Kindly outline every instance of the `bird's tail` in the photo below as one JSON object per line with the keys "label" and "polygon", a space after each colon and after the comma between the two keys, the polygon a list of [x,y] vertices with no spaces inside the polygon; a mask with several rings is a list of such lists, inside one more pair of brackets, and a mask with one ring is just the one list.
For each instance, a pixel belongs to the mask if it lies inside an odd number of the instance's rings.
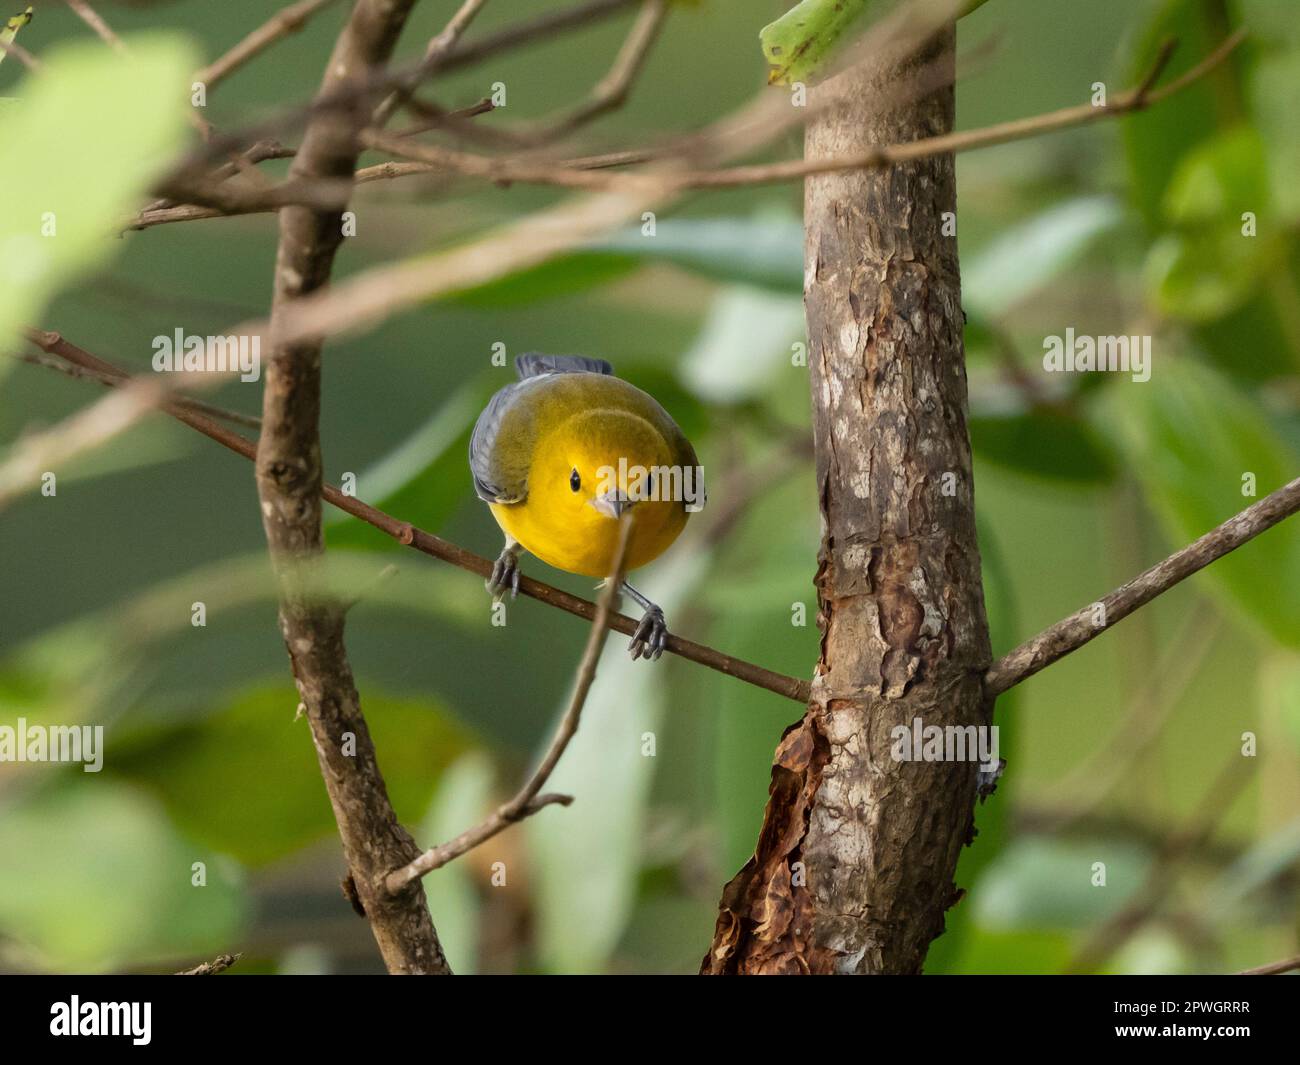
{"label": "bird's tail", "polygon": [[614,372],[611,364],[605,360],[572,355],[550,355],[538,353],[526,353],[515,357],[515,369],[520,380],[552,373],[593,373],[612,376]]}

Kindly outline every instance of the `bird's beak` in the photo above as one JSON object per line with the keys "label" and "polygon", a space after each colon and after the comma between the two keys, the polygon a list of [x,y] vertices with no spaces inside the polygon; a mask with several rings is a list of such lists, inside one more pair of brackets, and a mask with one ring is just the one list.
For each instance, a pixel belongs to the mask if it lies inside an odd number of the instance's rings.
{"label": "bird's beak", "polygon": [[635,500],[629,499],[626,493],[622,491],[614,491],[602,494],[593,498],[589,503],[602,515],[619,520],[623,514],[634,505]]}

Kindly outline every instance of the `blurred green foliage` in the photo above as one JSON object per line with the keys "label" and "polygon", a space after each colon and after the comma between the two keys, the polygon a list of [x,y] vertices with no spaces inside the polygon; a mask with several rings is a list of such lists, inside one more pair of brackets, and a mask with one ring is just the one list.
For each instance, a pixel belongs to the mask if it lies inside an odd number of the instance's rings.
{"label": "blurred green foliage", "polygon": [[[1088,602],[1231,514],[1288,479],[1300,468],[1300,291],[1297,270],[1300,33],[1271,0],[1102,0],[1089,6],[994,0],[960,23],[959,127],[1031,114],[1132,86],[1168,35],[1180,42],[1168,78],[1190,68],[1233,26],[1249,26],[1251,41],[1211,78],[1141,114],[961,157],[959,203],[979,532],[995,654]],[[374,970],[375,951],[334,887],[343,868],[306,723],[299,721],[261,556],[262,533],[249,466],[158,418],[59,473],[57,496],[26,498],[1,521],[0,719],[106,722],[105,771],[0,766],[0,968],[177,968],[223,950],[243,949],[248,969]],[[817,655],[815,568],[820,533],[811,461],[790,442],[808,433],[799,189],[778,187],[710,193],[657,220],[655,240],[626,232],[328,346],[322,404],[325,473],[392,514],[491,555],[499,534],[471,490],[463,456],[475,412],[526,350],[598,354],[665,403],[695,442],[708,472],[711,506],[644,582],[679,632],[786,673],[806,676]],[[1168,830],[1186,818],[1246,731],[1258,735],[1259,773],[1222,815],[1215,845],[1184,870],[1178,925],[1151,927],[1107,960],[1108,971],[1238,969],[1294,950],[1300,702],[1297,659],[1300,538],[1281,526],[998,703],[1005,773],[957,870],[966,895],[927,965],[934,972],[1059,972],[1092,929],[1122,910]],[[430,908],[457,971],[693,971],[709,940],[721,885],[749,855],[762,817],[772,750],[799,707],[685,662],[631,663],[612,639],[576,741],[549,787],[575,796],[428,878]],[[8,282],[3,331],[28,320],[138,370],[155,334],[215,332],[265,309],[276,243],[271,216],[203,221],[102,240],[183,133],[168,87],[265,16],[264,4],[187,1],[108,11],[137,54],[130,79],[61,4],[41,8],[22,41],[48,61],[40,87],[13,62],[0,67],[0,96],[13,97],[0,145],[6,192],[0,247],[26,239],[43,202],[77,205],[47,277]],[[451,837],[511,793],[562,708],[585,633],[582,624],[521,599],[495,627],[476,580],[411,553],[353,518],[326,516],[338,587],[361,597],[348,622],[349,655],[397,812],[425,845]],[[712,0],[675,9],[628,106],[592,129],[587,148],[622,147],[704,124],[747,99],[766,79],[757,35],[787,4]],[[553,197],[544,189],[440,186],[379,182],[358,193],[358,236],[345,242],[336,273],[458,242]],[[442,79],[439,103],[468,105],[499,79],[511,84],[509,119],[552,113],[603,75],[627,18]],[[214,92],[206,117],[231,130],[311,94],[343,8],[323,14]],[[1152,380],[1044,373],[1042,343],[1064,332],[1153,336]],[[91,387],[23,366],[4,379],[0,442],[84,405]],[[1160,682],[1180,656],[1188,617],[1219,632],[1183,685]],[[441,25],[448,5],[419,4],[399,50],[409,60]],[[1124,761],[1115,786],[1096,797],[1074,775],[1104,751]],[[710,520],[755,481],[758,490],[720,542],[706,536]],[[531,0],[488,7],[474,33],[548,7]],[[253,413],[259,387],[232,383],[215,400]],[[532,564],[526,570],[584,595],[591,583]],[[1164,721],[1155,744],[1127,743],[1148,715]],[[208,604],[206,626],[190,624],[195,601]]]}

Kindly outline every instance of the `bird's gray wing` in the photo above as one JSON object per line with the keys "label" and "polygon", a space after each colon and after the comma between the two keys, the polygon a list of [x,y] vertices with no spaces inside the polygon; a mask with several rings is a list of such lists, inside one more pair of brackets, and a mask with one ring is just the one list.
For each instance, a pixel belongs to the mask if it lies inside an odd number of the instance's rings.
{"label": "bird's gray wing", "polygon": [[[485,501],[491,503],[519,503],[527,496],[527,466],[514,467],[498,453],[496,444],[507,414],[517,397],[519,386],[513,383],[501,389],[493,395],[476,422],[469,445],[469,463],[476,494]],[[526,449],[520,448],[521,454],[526,454]]]}

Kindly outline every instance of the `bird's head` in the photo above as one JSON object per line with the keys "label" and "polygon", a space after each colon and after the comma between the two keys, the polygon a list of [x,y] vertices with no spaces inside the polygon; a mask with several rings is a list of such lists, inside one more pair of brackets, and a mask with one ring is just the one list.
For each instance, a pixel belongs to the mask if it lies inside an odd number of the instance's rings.
{"label": "bird's head", "polygon": [[661,433],[646,420],[623,410],[590,410],[568,420],[539,451],[544,457],[541,470],[535,468],[530,480],[530,494],[539,490],[539,476],[546,486],[544,490],[561,505],[589,519],[594,516],[615,521],[631,509],[682,501],[672,497],[672,491],[681,480],[672,473],[673,459]]}

